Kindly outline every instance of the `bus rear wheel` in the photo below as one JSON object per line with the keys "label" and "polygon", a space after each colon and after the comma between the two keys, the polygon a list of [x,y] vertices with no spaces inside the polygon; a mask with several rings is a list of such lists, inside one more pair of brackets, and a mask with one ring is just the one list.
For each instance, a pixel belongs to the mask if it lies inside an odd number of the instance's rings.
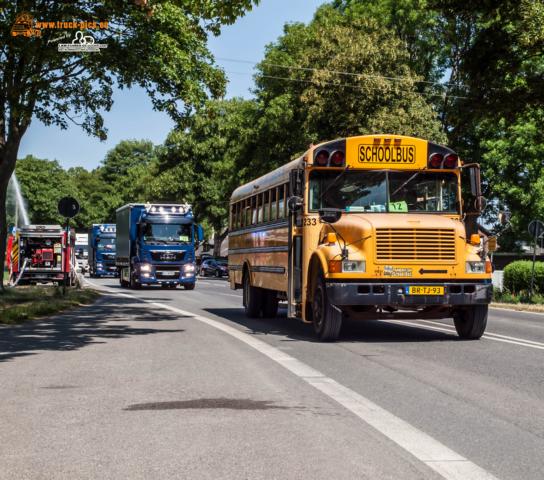
{"label": "bus rear wheel", "polygon": [[259,317],[261,311],[263,298],[263,290],[257,287],[251,286],[250,281],[249,274],[244,275],[243,286],[243,304],[245,308],[245,312],[247,316],[251,318],[255,318]]}
{"label": "bus rear wheel", "polygon": [[460,309],[454,312],[454,324],[459,337],[463,339],[474,340],[481,338],[486,328],[488,313],[488,305],[475,305],[464,309]]}
{"label": "bus rear wheel", "polygon": [[321,275],[317,281],[314,290],[312,305],[312,319],[315,331],[320,341],[326,342],[338,340],[342,324],[342,313],[333,307],[328,300],[326,292],[326,287],[324,279]]}

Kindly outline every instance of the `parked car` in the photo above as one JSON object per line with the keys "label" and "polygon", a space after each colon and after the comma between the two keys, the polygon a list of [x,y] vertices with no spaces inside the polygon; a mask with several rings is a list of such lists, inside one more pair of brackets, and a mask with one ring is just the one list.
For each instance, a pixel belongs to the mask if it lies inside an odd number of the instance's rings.
{"label": "parked car", "polygon": [[226,260],[212,259],[206,259],[202,261],[200,268],[200,276],[207,276],[212,275],[216,277],[228,276],[228,268]]}

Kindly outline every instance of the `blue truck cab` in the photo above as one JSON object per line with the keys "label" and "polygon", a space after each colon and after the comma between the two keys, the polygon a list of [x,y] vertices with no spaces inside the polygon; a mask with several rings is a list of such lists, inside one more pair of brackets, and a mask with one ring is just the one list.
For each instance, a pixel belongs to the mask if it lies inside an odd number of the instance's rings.
{"label": "blue truck cab", "polygon": [[180,284],[187,290],[192,290],[196,284],[195,249],[203,238],[202,227],[194,222],[192,208],[186,204],[127,204],[116,211],[116,263],[119,273],[121,287],[138,288],[143,285],[158,285],[173,288]]}
{"label": "blue truck cab", "polygon": [[88,233],[88,252],[89,274],[92,277],[117,276],[116,257],[116,224],[93,224]]}

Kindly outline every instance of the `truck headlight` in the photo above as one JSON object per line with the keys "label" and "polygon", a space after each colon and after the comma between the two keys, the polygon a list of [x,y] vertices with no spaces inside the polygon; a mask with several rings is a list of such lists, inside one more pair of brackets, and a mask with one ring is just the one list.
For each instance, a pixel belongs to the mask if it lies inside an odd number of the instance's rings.
{"label": "truck headlight", "polygon": [[345,260],[343,261],[342,262],[342,272],[348,273],[351,272],[365,272],[366,270],[366,261],[364,260]]}
{"label": "truck headlight", "polygon": [[195,271],[195,265],[191,263],[190,263],[183,265],[183,271],[186,273],[190,273]]}
{"label": "truck headlight", "polygon": [[481,261],[467,261],[466,264],[466,273],[473,273],[478,274],[485,273],[485,262]]}
{"label": "truck headlight", "polygon": [[152,270],[152,266],[150,264],[144,263],[140,265],[140,271],[143,272],[151,272]]}
{"label": "truck headlight", "polygon": [[104,263],[98,262],[97,263],[97,268],[103,268],[104,265],[102,264]]}

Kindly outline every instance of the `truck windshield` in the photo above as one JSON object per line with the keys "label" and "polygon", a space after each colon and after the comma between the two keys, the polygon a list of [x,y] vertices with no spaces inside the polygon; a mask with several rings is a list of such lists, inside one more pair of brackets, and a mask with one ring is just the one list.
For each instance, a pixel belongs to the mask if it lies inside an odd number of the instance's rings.
{"label": "truck windshield", "polygon": [[309,205],[311,211],[316,211],[321,208],[338,208],[347,212],[432,213],[459,213],[457,176],[453,173],[439,172],[407,171],[347,171],[341,180],[327,191],[328,187],[338,175],[338,171],[331,171],[315,170],[310,173]]}
{"label": "truck windshield", "polygon": [[147,223],[144,230],[143,239],[145,243],[152,244],[187,244],[191,242],[191,231],[192,229],[190,224],[185,224],[181,225],[177,224],[169,224]]}
{"label": "truck windshield", "polygon": [[97,240],[97,250],[100,251],[111,251],[115,250],[115,244],[116,240],[115,237],[111,237],[113,238],[101,238]]}

